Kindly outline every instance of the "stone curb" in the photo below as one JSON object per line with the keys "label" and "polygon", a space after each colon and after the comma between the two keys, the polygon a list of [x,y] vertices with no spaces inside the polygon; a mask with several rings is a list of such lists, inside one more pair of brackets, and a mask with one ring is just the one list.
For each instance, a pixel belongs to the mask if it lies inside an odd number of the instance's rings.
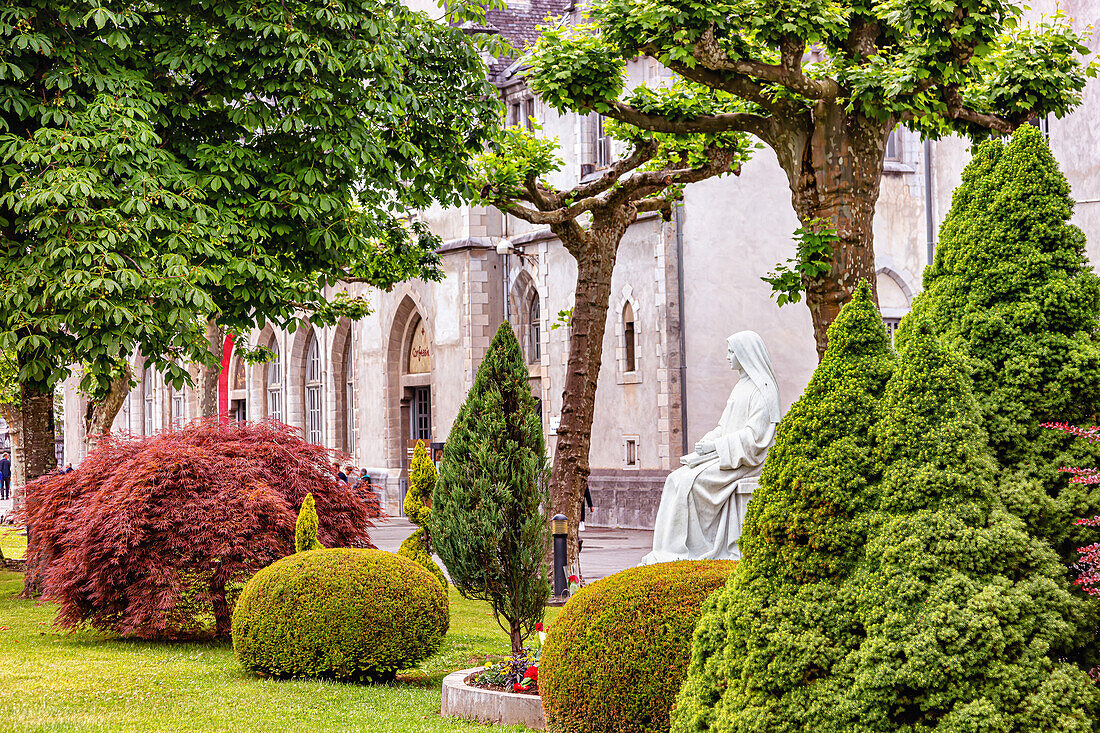
{"label": "stone curb", "polygon": [[534,730],[546,730],[541,699],[537,696],[482,689],[466,685],[464,681],[469,675],[484,668],[478,667],[450,673],[443,679],[441,710],[441,715],[485,723],[508,725],[523,725]]}

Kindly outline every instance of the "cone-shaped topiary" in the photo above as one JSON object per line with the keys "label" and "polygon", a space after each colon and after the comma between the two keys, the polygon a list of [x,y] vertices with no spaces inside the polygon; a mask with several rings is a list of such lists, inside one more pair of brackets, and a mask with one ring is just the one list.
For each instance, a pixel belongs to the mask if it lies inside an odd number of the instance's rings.
{"label": "cone-shaped topiary", "polygon": [[[1072,525],[1075,517],[1100,513],[1100,486],[1072,484],[1058,470],[1062,465],[1096,464],[1100,450],[1073,441],[1068,434],[1041,429],[1041,422],[1060,421],[1091,425],[1100,407],[1100,283],[1087,261],[1084,234],[1069,222],[1074,206],[1069,187],[1039,130],[1024,124],[1007,143],[995,139],[978,145],[942,226],[934,264],[924,272],[924,291],[914,300],[913,312],[927,319],[934,332],[962,354],[972,375],[982,423],[999,467],[995,482],[1008,509],[1022,517],[1032,533],[1050,542],[1068,565],[1076,559],[1075,548],[1087,541],[1087,530]],[[1091,450],[1089,459],[1078,454]]]}
{"label": "cone-shaped topiary", "polygon": [[910,323],[897,369],[887,388],[880,446],[886,464],[880,506],[884,519],[869,542],[861,565],[842,591],[861,631],[859,647],[833,667],[835,680],[818,680],[804,686],[814,708],[828,713],[813,729],[820,732],[860,730],[869,733],[932,731],[989,731],[1086,733],[1092,731],[1098,693],[1086,674],[1069,664],[1052,659],[1051,651],[1069,632],[1070,593],[1059,583],[1063,568],[1049,545],[1030,536],[1021,520],[1004,509],[993,490],[994,462],[987,447],[978,409],[961,359],[930,335],[928,327]]}
{"label": "cone-shaped topiary", "polygon": [[523,640],[542,618],[549,591],[544,560],[549,547],[549,528],[543,509],[548,503],[546,480],[546,453],[539,413],[529,385],[527,368],[511,325],[505,322],[498,330],[480,366],[473,385],[456,418],[444,450],[441,472],[435,486],[430,526],[433,544],[453,583],[463,597],[488,601],[502,627],[509,632],[513,653],[521,652]]}
{"label": "cone-shaped topiary", "polygon": [[869,288],[863,283],[828,331],[829,346],[803,395],[782,419],[763,471],[761,485],[749,505],[741,540],[743,557],[727,588],[710,597],[695,632],[692,663],[673,714],[673,730],[774,731],[815,730],[822,713],[806,695],[807,682],[829,676],[832,668],[855,643],[851,610],[842,606],[837,596],[840,584],[858,564],[873,521],[880,467],[874,451],[873,435],[880,415],[882,393],[893,369],[894,356]]}
{"label": "cone-shaped topiary", "polygon": [[306,494],[301,506],[295,525],[295,552],[301,552],[318,549],[324,549],[317,536],[318,528],[318,516],[312,494]]}
{"label": "cone-shaped topiary", "polygon": [[412,523],[419,527],[399,548],[398,553],[422,565],[436,576],[446,590],[448,584],[442,571],[431,557],[431,542],[427,528],[431,515],[431,510],[425,502],[431,498],[437,478],[435,466],[423,442],[417,441],[411,463],[409,487],[403,503],[404,512]]}

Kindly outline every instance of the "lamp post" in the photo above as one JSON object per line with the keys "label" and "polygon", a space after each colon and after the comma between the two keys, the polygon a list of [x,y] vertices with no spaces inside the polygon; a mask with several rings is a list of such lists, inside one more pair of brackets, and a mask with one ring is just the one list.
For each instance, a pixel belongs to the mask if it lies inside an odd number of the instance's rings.
{"label": "lamp post", "polygon": [[568,528],[566,515],[558,514],[552,518],[553,547],[554,554],[553,581],[554,596],[560,598],[565,594],[567,587],[565,568],[566,558],[566,547]]}

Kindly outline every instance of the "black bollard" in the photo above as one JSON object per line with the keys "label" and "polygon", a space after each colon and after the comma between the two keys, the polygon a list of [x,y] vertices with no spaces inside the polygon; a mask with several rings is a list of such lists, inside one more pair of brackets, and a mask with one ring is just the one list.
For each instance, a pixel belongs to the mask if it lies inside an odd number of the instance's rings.
{"label": "black bollard", "polygon": [[567,535],[568,531],[567,518],[564,514],[557,514],[552,519],[553,546],[554,554],[553,583],[553,593],[555,597],[561,598],[567,591],[567,586],[565,569],[567,552]]}

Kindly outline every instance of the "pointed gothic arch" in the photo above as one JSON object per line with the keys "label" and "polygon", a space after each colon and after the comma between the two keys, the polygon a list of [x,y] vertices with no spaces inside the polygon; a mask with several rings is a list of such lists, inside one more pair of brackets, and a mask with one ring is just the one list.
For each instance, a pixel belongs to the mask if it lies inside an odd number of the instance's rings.
{"label": "pointed gothic arch", "polygon": [[387,422],[388,464],[392,467],[401,467],[403,475],[407,468],[407,447],[416,427],[417,437],[425,436],[430,440],[433,432],[434,398],[432,392],[433,358],[431,353],[434,342],[431,324],[422,317],[423,312],[411,294],[406,294],[394,312],[387,347]]}
{"label": "pointed gothic arch", "polygon": [[332,379],[331,384],[333,399],[332,433],[335,437],[335,444],[337,448],[350,456],[355,454],[356,423],[355,376],[353,344],[353,323],[345,317],[337,325],[332,335],[330,357]]}

